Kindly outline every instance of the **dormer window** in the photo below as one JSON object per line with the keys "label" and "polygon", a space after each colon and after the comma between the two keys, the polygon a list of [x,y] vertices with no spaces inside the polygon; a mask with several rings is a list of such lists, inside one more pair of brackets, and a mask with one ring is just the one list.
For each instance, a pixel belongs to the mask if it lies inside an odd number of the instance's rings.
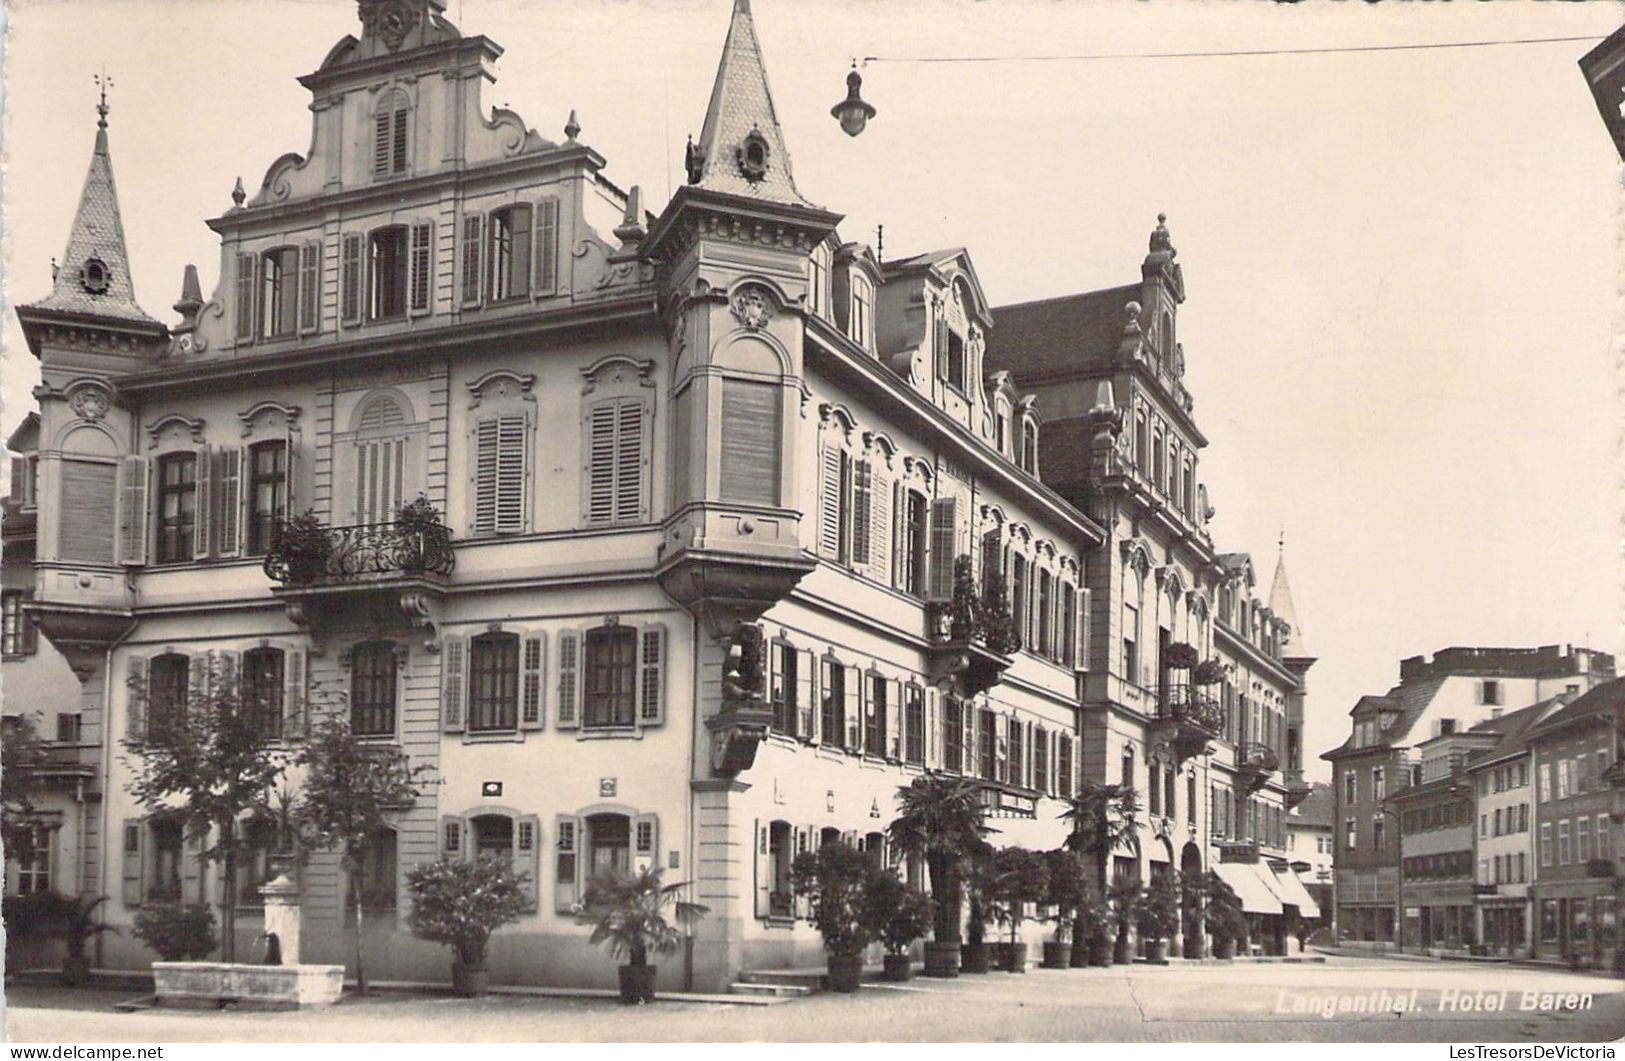
{"label": "dormer window", "polygon": [[816,316],[828,318],[828,297],[830,251],[827,244],[821,244],[813,250],[809,258],[809,288],[806,307]]}
{"label": "dormer window", "polygon": [[1022,447],[1020,464],[1023,470],[1033,475],[1037,475],[1038,454],[1037,445],[1037,426],[1030,418],[1023,421],[1022,436]]}
{"label": "dormer window", "polygon": [[966,345],[962,335],[948,327],[946,336],[947,378],[949,385],[962,392],[966,389],[966,360],[965,353]]}
{"label": "dormer window", "polygon": [[93,256],[86,260],[81,269],[81,284],[88,293],[95,294],[104,293],[108,288],[110,281],[110,273],[106,263],[97,257]]}
{"label": "dormer window", "polygon": [[375,110],[373,173],[375,177],[385,177],[403,174],[407,171],[409,102],[405,93],[399,90],[392,90],[381,97]]}
{"label": "dormer window", "polygon": [[851,291],[850,306],[847,328],[848,337],[866,350],[871,349],[871,335],[873,304],[873,290],[868,280],[854,269],[851,275]]}
{"label": "dormer window", "polygon": [[743,140],[737,150],[737,163],[742,174],[748,180],[754,182],[759,181],[765,177],[768,168],[769,146],[766,139],[759,130],[753,129]]}

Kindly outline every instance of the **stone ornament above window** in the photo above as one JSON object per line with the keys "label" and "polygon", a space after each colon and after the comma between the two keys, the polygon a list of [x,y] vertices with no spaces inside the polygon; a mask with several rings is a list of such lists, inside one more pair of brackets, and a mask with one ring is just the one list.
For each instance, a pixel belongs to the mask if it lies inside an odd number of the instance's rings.
{"label": "stone ornament above window", "polygon": [[106,292],[110,284],[110,270],[106,263],[98,257],[93,255],[85,261],[80,270],[80,283],[87,292],[93,294],[100,294]]}
{"label": "stone ornament above window", "polygon": [[98,387],[86,386],[75,390],[69,400],[70,407],[77,416],[88,421],[100,421],[107,413],[111,404],[107,393]]}
{"label": "stone ornament above window", "polygon": [[359,14],[366,35],[376,36],[392,51],[398,50],[407,36],[416,26],[421,17],[421,0],[359,0]]}
{"label": "stone ornament above window", "polygon": [[730,309],[733,315],[743,326],[752,331],[757,331],[766,327],[774,315],[773,301],[768,291],[758,284],[746,284],[737,289],[730,298]]}

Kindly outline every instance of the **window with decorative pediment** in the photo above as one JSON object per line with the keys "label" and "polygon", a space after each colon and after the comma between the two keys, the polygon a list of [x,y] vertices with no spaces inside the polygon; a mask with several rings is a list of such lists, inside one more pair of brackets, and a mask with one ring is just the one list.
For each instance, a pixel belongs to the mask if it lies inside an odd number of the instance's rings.
{"label": "window with decorative pediment", "polygon": [[613,356],[583,371],[588,381],[583,400],[582,432],[583,520],[588,526],[642,522],[650,518],[652,452],[653,362]]}
{"label": "window with decorative pediment", "polygon": [[477,535],[523,533],[531,527],[530,468],[536,398],[531,392],[535,376],[495,371],[468,385],[471,393],[471,462],[469,484],[470,533]]}

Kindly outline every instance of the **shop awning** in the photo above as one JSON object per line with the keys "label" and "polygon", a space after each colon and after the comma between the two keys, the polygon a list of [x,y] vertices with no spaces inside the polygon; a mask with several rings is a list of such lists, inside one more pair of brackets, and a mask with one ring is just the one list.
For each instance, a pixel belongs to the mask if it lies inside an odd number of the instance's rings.
{"label": "shop awning", "polygon": [[1284,905],[1288,904],[1297,906],[1301,917],[1308,919],[1317,919],[1320,915],[1318,905],[1307,891],[1301,880],[1294,871],[1287,867],[1273,872],[1280,889],[1277,893]]}
{"label": "shop awning", "polygon": [[1259,871],[1261,867],[1267,875],[1268,869],[1255,863],[1231,862],[1220,862],[1214,867],[1220,878],[1234,890],[1241,901],[1243,911],[1248,913],[1280,915],[1283,911],[1282,904],[1265,883]]}

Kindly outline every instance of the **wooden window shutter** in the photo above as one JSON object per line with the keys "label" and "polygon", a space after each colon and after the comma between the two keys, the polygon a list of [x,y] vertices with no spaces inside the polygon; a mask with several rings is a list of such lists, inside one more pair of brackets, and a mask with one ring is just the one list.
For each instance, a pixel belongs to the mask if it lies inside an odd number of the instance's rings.
{"label": "wooden window shutter", "polygon": [[465,858],[464,823],[460,817],[453,815],[446,815],[441,817],[440,834],[440,850],[442,854],[460,860]]}
{"label": "wooden window shutter", "polygon": [[510,208],[511,230],[510,286],[506,294],[510,297],[522,297],[531,293],[533,216],[531,206],[527,203],[519,203]]}
{"label": "wooden window shutter", "polygon": [[146,657],[131,655],[127,660],[126,694],[127,712],[125,736],[128,740],[136,742],[144,740],[146,736],[146,709],[149,696],[148,661]]}
{"label": "wooden window shutter", "polygon": [[242,534],[242,499],[241,488],[244,453],[240,447],[225,447],[215,453],[218,485],[216,508],[216,538],[218,555],[224,557],[237,556],[241,550]]}
{"label": "wooden window shutter", "polygon": [[390,160],[392,173],[403,173],[407,171],[408,148],[408,125],[410,112],[404,104],[398,101],[393,116],[393,131]]}
{"label": "wooden window shutter", "polygon": [[562,631],[558,636],[559,664],[558,668],[557,725],[559,729],[572,729],[578,727],[579,679],[579,666],[578,661],[580,636],[577,631]]}
{"label": "wooden window shutter", "polygon": [[240,342],[251,342],[255,332],[255,255],[251,253],[238,253],[236,257],[235,312],[235,335]]}
{"label": "wooden window shutter", "polygon": [[512,867],[523,876],[522,886],[527,902],[527,910],[534,912],[538,907],[539,886],[541,877],[540,854],[541,829],[539,817],[535,815],[523,815],[513,821],[513,844]]}
{"label": "wooden window shutter", "polygon": [[448,733],[462,732],[464,728],[465,662],[465,639],[459,635],[444,635],[442,639],[440,658],[442,663],[442,730]]}
{"label": "wooden window shutter", "polygon": [[1078,590],[1077,599],[1078,614],[1075,630],[1077,644],[1075,666],[1081,670],[1089,669],[1091,602],[1092,591],[1087,587],[1083,587]]}
{"label": "wooden window shutter", "polygon": [[721,412],[719,485],[720,495],[724,500],[772,506],[779,504],[781,432],[780,427],[781,388],[776,384],[745,379],[723,378],[721,385]]}
{"label": "wooden window shutter", "polygon": [[203,865],[201,857],[204,846],[204,838],[201,834],[188,831],[184,837],[181,858],[181,902],[187,906],[203,901]]}
{"label": "wooden window shutter", "polygon": [[375,177],[389,175],[392,156],[393,115],[387,107],[383,107],[375,115],[373,172]]}
{"label": "wooden window shutter", "polygon": [[934,499],[931,506],[930,541],[930,599],[937,601],[948,601],[952,599],[953,585],[953,570],[957,537],[957,500],[954,496]]}
{"label": "wooden window shutter", "polygon": [[[119,485],[117,494],[119,527],[118,540],[119,562],[126,566],[141,566],[147,563],[149,540],[148,525],[150,473],[150,463],[147,458],[136,456],[123,457],[118,467]],[[63,489],[64,499],[69,495],[69,490]],[[64,516],[71,515],[65,507]]]}
{"label": "wooden window shutter", "polygon": [[925,766],[930,769],[941,769],[941,746],[939,729],[940,723],[939,714],[940,710],[938,690],[928,687],[924,690],[922,707],[924,730],[923,738],[924,744]]}
{"label": "wooden window shutter", "polygon": [[861,750],[863,733],[862,726],[862,695],[865,682],[865,676],[858,666],[846,666],[844,670],[844,719],[846,730],[844,736],[844,747],[849,750]]}
{"label": "wooden window shutter", "polygon": [[499,533],[517,533],[526,530],[526,509],[527,419],[523,414],[496,417],[495,508],[495,530]]}
{"label": "wooden window shutter", "polygon": [[359,323],[362,313],[362,234],[350,233],[343,236],[341,242],[341,317],[346,324]]}
{"label": "wooden window shutter", "polygon": [[300,330],[304,332],[318,331],[320,326],[320,298],[322,245],[318,240],[304,243],[301,248],[299,282]]}
{"label": "wooden window shutter", "polygon": [[474,518],[474,533],[493,533],[496,528],[499,435],[498,420],[489,418],[477,422],[475,429]]}
{"label": "wooden window shutter", "polygon": [[797,668],[795,693],[798,710],[798,720],[797,735],[810,740],[814,737],[817,717],[816,684],[817,661],[812,650],[796,650]]}
{"label": "wooden window shutter", "polygon": [[617,522],[637,521],[648,517],[643,501],[645,494],[644,482],[648,458],[644,444],[646,407],[640,399],[620,402],[617,410],[615,486],[614,495],[614,517]]}
{"label": "wooden window shutter", "polygon": [[837,447],[826,443],[821,449],[819,553],[826,558],[837,562],[841,561],[840,548],[842,537],[840,526],[843,506],[841,496],[842,468],[846,455]]}
{"label": "wooden window shutter", "polygon": [[194,468],[195,485],[193,530],[194,534],[193,555],[195,559],[206,559],[210,555],[212,543],[213,511],[212,507],[213,453],[211,447],[204,445],[196,449]]}
{"label": "wooden window shutter", "polygon": [[308,661],[306,649],[300,647],[285,648],[283,661],[285,690],[284,694],[285,736],[291,738],[302,737],[306,734],[309,722],[307,713],[308,705]]}
{"label": "wooden window shutter", "polygon": [[852,467],[851,534],[851,563],[858,567],[867,567],[871,561],[871,512],[873,508],[873,491],[874,477],[872,463],[866,459],[854,460]]}
{"label": "wooden window shutter", "polygon": [[899,759],[903,757],[902,739],[906,725],[906,716],[907,710],[903,698],[901,682],[897,679],[887,679],[885,683],[887,717],[884,721],[887,751],[890,758]]}
{"label": "wooden window shutter", "polygon": [[578,885],[582,820],[577,816],[558,815],[555,822],[555,851],[554,908],[557,913],[572,913],[578,899],[579,889]]}
{"label": "wooden window shutter", "polygon": [[481,290],[480,281],[482,218],[478,213],[464,216],[462,224],[461,273],[461,300],[465,306],[479,304]]}
{"label": "wooden window shutter", "polygon": [[639,724],[658,725],[664,723],[665,689],[666,628],[663,624],[649,624],[641,627],[638,684]]}
{"label": "wooden window shutter", "polygon": [[753,874],[755,885],[754,915],[756,919],[765,919],[770,916],[773,875],[770,848],[770,824],[755,818],[753,853],[754,857]]}
{"label": "wooden window shutter", "polygon": [[123,820],[121,828],[122,844],[121,900],[124,906],[131,908],[140,906],[143,902],[145,878],[144,854],[146,827],[141,819],[132,818]]}
{"label": "wooden window shutter", "polygon": [[615,520],[616,482],[616,434],[617,402],[611,400],[594,404],[588,413],[587,436],[587,472],[588,487],[586,516],[589,523],[609,523]]}
{"label": "wooden window shutter", "polygon": [[869,498],[868,541],[870,556],[869,568],[871,577],[884,584],[891,584],[892,572],[890,545],[895,491],[879,465],[872,465]]}
{"label": "wooden window shutter", "polygon": [[433,221],[422,221],[413,224],[411,231],[410,275],[410,310],[415,313],[427,312],[431,308]]}
{"label": "wooden window shutter", "polygon": [[648,813],[637,815],[633,822],[633,870],[640,870],[646,867],[659,868],[661,864],[659,854],[659,823],[657,814]]}
{"label": "wooden window shutter", "polygon": [[535,244],[535,294],[548,295],[555,293],[557,288],[557,276],[559,203],[557,199],[541,199],[536,205],[535,218],[536,233]]}
{"label": "wooden window shutter", "polygon": [[545,720],[543,693],[545,675],[546,643],[545,633],[537,632],[524,636],[521,660],[521,700],[520,723],[522,729],[537,730],[544,728]]}

